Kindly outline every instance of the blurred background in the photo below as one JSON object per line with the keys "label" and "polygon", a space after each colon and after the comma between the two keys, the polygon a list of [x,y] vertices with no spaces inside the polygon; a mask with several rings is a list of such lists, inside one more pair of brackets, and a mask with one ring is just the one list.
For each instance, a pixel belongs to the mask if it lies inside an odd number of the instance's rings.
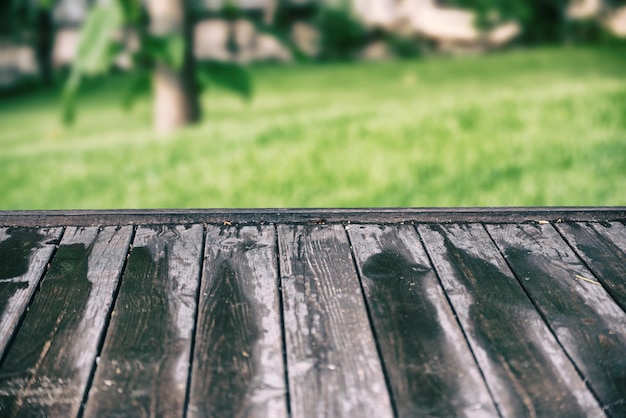
{"label": "blurred background", "polygon": [[3,0],[0,4],[0,209],[282,207],[528,206],[533,205],[626,205],[626,0],[188,0]]}

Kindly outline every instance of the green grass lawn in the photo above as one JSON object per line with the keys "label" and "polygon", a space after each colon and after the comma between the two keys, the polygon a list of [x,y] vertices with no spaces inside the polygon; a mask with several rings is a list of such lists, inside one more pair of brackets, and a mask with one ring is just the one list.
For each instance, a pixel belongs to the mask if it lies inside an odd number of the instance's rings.
{"label": "green grass lawn", "polygon": [[119,95],[123,79],[109,79],[90,89],[81,99],[77,124],[68,128],[61,125],[56,94],[41,92],[4,100],[0,104],[0,209],[215,207],[479,206],[548,205],[626,205],[626,49],[565,48],[515,51],[484,57],[442,58],[374,64],[356,63],[254,68],[256,94],[251,104],[216,89],[203,95],[204,123],[164,138],[152,133],[149,97],[144,97],[131,112],[121,109]]}

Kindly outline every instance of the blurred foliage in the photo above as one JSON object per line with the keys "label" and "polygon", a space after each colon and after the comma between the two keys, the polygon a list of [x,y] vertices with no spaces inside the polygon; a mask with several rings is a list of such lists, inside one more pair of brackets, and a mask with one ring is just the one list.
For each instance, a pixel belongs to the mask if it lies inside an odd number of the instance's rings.
{"label": "blurred foliage", "polygon": [[52,5],[51,0],[44,0],[31,2],[26,0],[4,0],[0,2],[0,33],[3,37],[18,38],[22,38],[28,34],[35,26],[37,22],[37,16],[41,10],[50,10]]}
{"label": "blurred foliage", "polygon": [[352,57],[353,54],[364,45],[365,41],[366,31],[362,24],[354,17],[350,13],[347,7],[337,6],[322,6],[318,11],[314,21],[321,34],[321,58],[326,59],[343,59]]}
{"label": "blurred foliage", "polygon": [[125,1],[112,1],[104,4],[98,4],[90,10],[81,29],[80,39],[76,55],[72,63],[71,73],[65,86],[63,96],[63,120],[67,123],[73,122],[75,115],[75,97],[83,78],[99,76],[107,73],[124,46],[120,41],[115,39],[115,35],[124,25],[126,21],[130,23],[139,18],[133,12],[133,8],[124,5]]}
{"label": "blurred foliage", "polygon": [[223,4],[218,14],[220,17],[226,20],[233,21],[239,18],[244,17],[244,14],[240,8],[231,0],[226,0]]}
{"label": "blurred foliage", "polygon": [[[156,35],[149,32],[149,17],[140,0],[114,0],[97,4],[91,8],[81,30],[79,45],[63,94],[63,119],[65,123],[72,123],[75,117],[75,99],[83,79],[97,77],[107,74],[115,67],[116,61],[122,52],[128,53],[131,61],[130,70],[134,73],[123,97],[123,104],[130,107],[136,98],[150,88],[150,74],[157,64],[163,64],[176,71],[182,70],[187,52],[191,47],[182,34]],[[251,98],[252,90],[251,81],[245,70],[236,64],[223,64],[212,62],[204,62],[192,67],[196,70],[193,75],[202,86],[215,83],[247,98]],[[136,50],[131,50],[129,45],[133,36],[137,38],[138,44]]]}
{"label": "blurred foliage", "polygon": [[[565,11],[571,0],[449,0],[445,3],[476,11],[478,16],[476,24],[480,27],[487,28],[507,20],[514,20],[520,23],[523,30],[519,40],[523,43],[533,45],[545,43],[557,43],[565,41],[572,42],[594,42],[606,40],[610,37],[597,21],[593,20],[578,21],[568,21]],[[626,4],[626,0],[610,0],[605,3],[610,7],[615,7]]]}
{"label": "blurred foliage", "polygon": [[198,79],[200,86],[204,89],[213,85],[219,86],[235,92],[244,98],[248,100],[252,99],[253,89],[252,81],[248,71],[244,70],[241,66],[234,63],[213,61],[205,61],[196,63],[196,68],[198,75]]}
{"label": "blurred foliage", "polygon": [[271,23],[265,22],[261,14],[251,14],[247,16],[255,26],[259,32],[268,34],[278,39],[291,53],[295,60],[302,62],[309,61],[310,57],[300,50],[291,35],[293,24],[297,21],[311,23],[312,19],[319,8],[319,4],[312,2],[299,4],[291,2],[288,0],[276,0],[277,3]]}
{"label": "blurred foliage", "polygon": [[[298,48],[292,37],[292,31],[294,23],[299,22],[308,24],[319,30],[321,37],[320,54],[315,58],[323,60],[341,60],[354,58],[358,52],[372,36],[359,21],[351,14],[349,2],[343,0],[333,5],[317,2],[298,3],[287,0],[277,0],[276,6],[271,23],[264,21],[263,13],[256,11],[245,11],[240,8],[231,0],[225,2],[216,14],[210,16],[220,18],[232,22],[238,19],[246,19],[252,22],[259,32],[268,34],[278,39],[289,50],[297,61],[307,61],[311,58]],[[235,53],[237,47],[232,33],[228,40],[227,50]],[[195,15],[202,16],[206,15],[196,7]]]}
{"label": "blurred foliage", "polygon": [[425,41],[422,41],[414,37],[406,36],[390,33],[383,34],[383,38],[395,55],[402,58],[413,58],[421,56],[425,47]]}
{"label": "blurred foliage", "polygon": [[515,20],[522,24],[524,41],[532,43],[543,41],[555,41],[560,39],[561,28],[565,19],[564,11],[570,0],[509,0],[505,1],[497,0],[447,0],[452,5],[476,11],[478,15],[477,25],[484,28],[494,25],[502,21]]}
{"label": "blurred foliage", "polygon": [[[53,8],[56,4],[56,0],[2,0],[0,4],[0,37],[4,40],[8,40],[21,44],[30,44],[33,48],[40,73],[39,82],[49,86],[53,83],[53,72],[51,59],[54,33],[54,26],[52,14]],[[19,80],[18,85],[21,81],[28,84],[33,80]]]}
{"label": "blurred foliage", "polygon": [[[149,19],[143,0],[116,0],[100,1],[86,0],[93,4],[83,25],[78,55],[72,67],[64,92],[64,120],[71,121],[74,117],[74,104],[77,91],[86,79],[103,76],[116,69],[116,61],[122,52],[129,53],[133,76],[123,103],[132,104],[135,96],[149,92],[151,71],[157,63],[164,63],[172,68],[181,68],[189,47],[183,36],[157,37],[148,31]],[[351,14],[350,1],[297,3],[287,0],[277,0],[277,6],[272,23],[265,23],[261,12],[252,12],[239,9],[234,0],[226,0],[216,15],[230,21],[243,18],[251,20],[259,31],[273,35],[289,49],[295,58],[302,61],[311,59],[299,49],[290,35],[294,22],[305,22],[317,28],[321,36],[320,52],[316,59],[331,61],[354,58],[371,41],[384,41],[397,57],[411,57],[420,56],[424,46],[416,36],[409,37],[378,30],[369,30]],[[611,43],[613,39],[596,19],[571,21],[566,18],[565,9],[571,0],[441,0],[445,5],[463,7],[477,12],[477,26],[488,28],[510,19],[520,22],[523,28],[519,42],[530,45],[549,43]],[[51,52],[53,35],[52,10],[59,0],[0,0],[0,36],[31,43],[34,47],[43,79],[52,79]],[[250,76],[239,65],[214,62],[199,62],[195,67],[197,81],[203,87],[213,84],[228,88],[246,98],[250,97],[253,91]],[[197,1],[187,1],[191,22],[204,16]],[[604,0],[606,8],[626,5],[626,0]],[[133,37],[138,38],[139,50],[129,50],[129,43]],[[237,47],[232,35],[228,47],[234,52]],[[33,85],[33,80],[27,79],[29,86]]]}

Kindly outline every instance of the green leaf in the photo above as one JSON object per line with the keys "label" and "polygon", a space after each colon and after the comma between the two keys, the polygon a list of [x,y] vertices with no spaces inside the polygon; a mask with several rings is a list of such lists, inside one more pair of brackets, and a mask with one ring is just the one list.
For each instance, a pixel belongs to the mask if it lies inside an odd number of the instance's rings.
{"label": "green leaf", "polygon": [[205,62],[200,62],[196,63],[196,71],[199,84],[205,88],[211,85],[217,85],[232,91],[240,95],[245,99],[251,99],[253,92],[253,86],[248,72],[245,68],[238,64],[215,61],[209,61]]}
{"label": "green leaf", "polygon": [[119,7],[123,14],[125,23],[127,24],[134,24],[132,25],[140,24],[145,17],[144,10],[141,0],[117,0]]}
{"label": "green leaf", "polygon": [[108,4],[95,6],[89,14],[81,31],[79,44],[72,68],[76,68],[82,73],[92,75],[102,74],[109,69],[119,49],[119,43],[117,46],[113,41],[113,37],[116,31],[122,27],[123,23],[123,15],[116,1]]}
{"label": "green leaf", "polygon": [[151,87],[151,79],[149,71],[138,71],[130,76],[128,86],[123,98],[123,102],[122,103],[125,108],[130,110],[138,97],[149,92]]}
{"label": "green leaf", "polygon": [[111,2],[105,5],[99,5],[91,9],[82,28],[77,52],[74,58],[70,75],[63,89],[62,104],[62,119],[65,124],[71,124],[75,118],[75,99],[82,80],[85,76],[92,76],[104,74],[109,70],[115,58],[121,49],[121,44],[114,42],[113,35],[123,25],[123,14],[117,2]]}
{"label": "green leaf", "polygon": [[38,7],[38,8],[48,11],[52,9],[54,5],[52,0],[40,0],[36,3]]}
{"label": "green leaf", "polygon": [[64,87],[62,95],[62,120],[65,125],[69,125],[73,123],[75,119],[75,101],[76,95],[80,82],[81,76],[79,72],[73,72]]}
{"label": "green leaf", "polygon": [[169,63],[174,69],[178,70],[182,68],[184,62],[185,54],[185,42],[182,36],[172,36],[168,37],[167,44],[167,48],[169,59]]}
{"label": "green leaf", "polygon": [[146,36],[143,45],[144,53],[155,61],[164,63],[171,68],[175,70],[180,70],[184,64],[185,52],[185,41],[181,35],[170,35],[168,36]]}

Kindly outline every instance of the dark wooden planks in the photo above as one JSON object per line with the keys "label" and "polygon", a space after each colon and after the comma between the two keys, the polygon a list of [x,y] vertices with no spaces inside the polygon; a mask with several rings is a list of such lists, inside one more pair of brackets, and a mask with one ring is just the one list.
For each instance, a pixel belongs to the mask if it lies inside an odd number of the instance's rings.
{"label": "dark wooden planks", "polygon": [[35,291],[42,275],[62,232],[62,228],[0,228],[0,360],[5,350],[6,346]]}
{"label": "dark wooden planks", "polygon": [[489,231],[523,286],[541,312],[562,345],[581,371],[590,386],[612,417],[626,417],[626,314],[596,280],[552,226],[548,224],[538,225],[488,225]]}
{"label": "dark wooden planks", "polygon": [[419,225],[419,231],[474,353],[501,413],[505,416],[603,416],[602,411],[529,299],[486,232],[480,224],[464,225]]}
{"label": "dark wooden planks", "polygon": [[398,416],[403,417],[427,416],[431,417],[494,416],[498,414],[462,332],[449,306],[446,298],[413,226],[354,226],[348,229],[362,279],[363,285],[392,392]]}
{"label": "dark wooden planks", "polygon": [[[180,245],[194,243],[195,261],[172,261],[171,252],[152,260],[145,276],[135,270],[135,277],[157,277],[162,286],[143,287],[143,294],[158,301],[137,305],[134,312],[145,319],[128,322],[139,336],[141,327],[151,327],[153,337],[144,338],[146,351],[160,352],[158,340],[176,348],[161,355],[158,372],[137,356],[131,361],[138,373],[130,372],[120,379],[136,379],[137,385],[121,385],[113,378],[95,376],[87,416],[132,415],[147,413],[177,416],[192,415],[287,416],[286,374],[290,377],[292,415],[392,415],[376,345],[381,353],[397,416],[494,414],[484,401],[484,384],[470,385],[475,361],[468,357],[456,324],[417,236],[406,226],[350,226],[349,232],[378,342],[374,343],[345,231],[341,226],[313,226],[342,221],[391,223],[412,220],[447,221],[488,221],[499,250],[481,225],[419,226],[442,240],[428,249],[491,392],[504,415],[598,416],[606,406],[613,417],[623,415],[624,340],[623,301],[626,237],[622,209],[561,211],[471,210],[247,210],[123,212],[80,212],[37,217],[36,225],[63,220],[94,224],[151,223],[155,220],[255,224],[251,227],[210,226],[206,246],[202,246],[202,225],[193,237],[157,238]],[[40,291],[32,298],[62,229],[0,229],[0,347],[10,341],[0,368],[0,416],[73,416],[79,410],[103,337],[107,317],[132,229],[67,228],[79,241],[66,240],[53,260]],[[172,291],[167,265],[176,263],[196,266],[188,284],[198,285],[203,248],[207,262],[198,323],[194,322],[197,287],[180,297],[184,302],[161,303]],[[274,229],[269,220],[289,223],[280,226],[287,347],[301,347],[287,352],[289,369],[285,374],[281,338],[281,307]],[[193,376],[189,376],[190,338],[173,339],[174,331],[160,329],[173,322],[166,310],[180,312],[189,332],[198,325]],[[115,246],[102,237],[107,234],[122,240],[118,256],[93,268],[100,244],[112,253]],[[555,220],[562,217],[566,222],[543,226],[495,224],[533,220]],[[96,373],[126,373],[118,363],[104,359]],[[158,375],[151,395],[146,395],[145,375]],[[94,272],[116,267],[117,274],[101,273],[110,279],[94,280]],[[380,277],[402,277],[395,286],[383,287]],[[134,408],[148,403],[174,405],[170,408]],[[44,319],[34,326],[33,309]],[[164,227],[165,235],[175,235],[176,227]],[[604,288],[574,276],[600,281]],[[184,411],[185,390],[192,401]],[[118,410],[107,409],[106,403],[119,403]],[[160,228],[139,228],[158,235]],[[16,295],[24,290],[24,297],[18,305]],[[463,374],[452,382],[454,369]],[[18,330],[3,332],[8,323]],[[509,254],[507,265],[499,253]],[[149,313],[164,320],[157,324]],[[601,224],[591,219],[614,220]],[[546,278],[535,284],[532,277]]]}
{"label": "dark wooden planks", "polygon": [[72,417],[77,415],[91,371],[94,365],[98,346],[132,233],[132,227],[115,228],[110,226],[99,232],[97,227],[85,228],[68,228],[58,250],[35,298],[0,369],[0,409],[3,417],[22,416]]}
{"label": "dark wooden planks", "polygon": [[245,227],[226,227],[208,226],[206,237],[203,279],[200,295],[188,417],[287,417],[286,389],[280,319],[275,231],[273,226]]}
{"label": "dark wooden planks", "polygon": [[120,210],[29,211],[0,211],[0,225],[15,226],[110,225],[190,224],[202,222],[220,224],[226,222],[247,224],[278,223],[284,224],[305,223],[337,223],[341,222],[364,223],[437,222],[494,222],[563,221],[609,221],[626,219],[626,207],[498,207],[470,207],[466,208],[415,208],[303,209],[194,209]]}
{"label": "dark wooden planks", "polygon": [[578,254],[590,268],[598,279],[621,307],[626,311],[626,226],[620,222],[602,223],[564,223],[556,224],[557,229],[569,242]]}
{"label": "dark wooden planks", "polygon": [[279,225],[278,230],[284,313],[284,322],[291,407],[293,417],[311,417],[326,416],[339,417],[358,416],[389,417],[393,415],[380,361],[371,331],[363,298],[343,226],[295,226]]}
{"label": "dark wooden planks", "polygon": [[103,416],[149,416],[180,417],[183,413],[188,377],[192,333],[194,326],[197,288],[199,279],[203,229],[202,225],[187,226],[158,226],[138,228],[128,259],[85,411],[85,417]]}

